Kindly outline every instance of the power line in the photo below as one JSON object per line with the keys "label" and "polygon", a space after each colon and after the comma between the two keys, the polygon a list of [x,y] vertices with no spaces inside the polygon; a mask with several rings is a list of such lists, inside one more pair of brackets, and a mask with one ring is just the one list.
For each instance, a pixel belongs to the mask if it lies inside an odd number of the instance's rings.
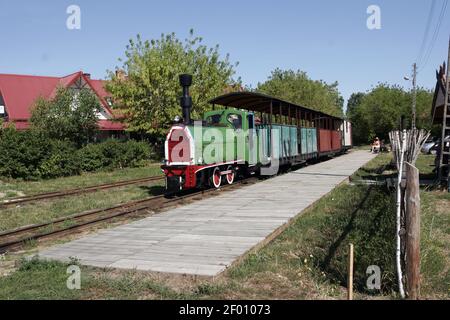
{"label": "power line", "polygon": [[421,63],[420,69],[422,69],[426,66],[428,62],[435,44],[440,31],[440,29],[443,19],[445,15],[447,6],[448,4],[448,0],[444,0],[443,5],[442,3],[441,11],[439,15],[438,22],[434,31],[432,39],[429,47],[424,57],[425,60]]}
{"label": "power line", "polygon": [[426,28],[423,37],[420,49],[416,61],[419,62],[423,57],[426,42],[430,28],[434,10],[436,2],[436,0],[432,0],[430,9],[429,14],[427,19]]}
{"label": "power line", "polygon": [[420,68],[423,69],[426,65],[428,62],[435,44],[437,39],[446,9],[448,2],[448,0],[444,0],[442,4],[440,13],[439,15],[437,24],[434,30],[430,44],[427,50],[426,50],[422,60],[421,59],[421,64]]}

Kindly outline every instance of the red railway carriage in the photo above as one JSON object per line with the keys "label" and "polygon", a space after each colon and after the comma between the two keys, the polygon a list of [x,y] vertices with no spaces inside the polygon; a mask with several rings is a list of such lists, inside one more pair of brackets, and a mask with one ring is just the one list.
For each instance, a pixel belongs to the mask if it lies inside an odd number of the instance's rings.
{"label": "red railway carriage", "polygon": [[[339,152],[343,149],[346,144],[345,138],[346,136],[343,130],[346,127],[348,131],[348,125],[346,121],[342,119],[327,117],[328,118],[319,119],[317,124],[319,133],[318,136],[319,153],[323,155],[330,153],[334,153]],[[348,142],[347,146],[351,146],[350,140]]]}

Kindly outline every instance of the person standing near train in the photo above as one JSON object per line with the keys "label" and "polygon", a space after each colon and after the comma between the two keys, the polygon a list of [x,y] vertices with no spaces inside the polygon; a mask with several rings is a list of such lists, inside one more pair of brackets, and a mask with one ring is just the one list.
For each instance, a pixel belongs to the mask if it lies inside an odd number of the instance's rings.
{"label": "person standing near train", "polygon": [[377,136],[372,144],[371,148],[371,152],[373,153],[379,153],[380,151],[380,141],[378,137]]}

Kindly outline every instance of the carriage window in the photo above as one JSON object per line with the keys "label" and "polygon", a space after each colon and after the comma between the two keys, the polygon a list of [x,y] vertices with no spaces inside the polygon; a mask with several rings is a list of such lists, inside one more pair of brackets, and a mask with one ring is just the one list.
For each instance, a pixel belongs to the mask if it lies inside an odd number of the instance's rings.
{"label": "carriage window", "polygon": [[217,115],[213,115],[206,118],[208,119],[206,120],[208,125],[216,125],[220,124],[221,116],[221,114],[215,114]]}
{"label": "carriage window", "polygon": [[249,129],[253,129],[254,127],[254,115],[252,114],[250,114],[246,117],[248,118],[248,122],[249,126],[248,127]]}
{"label": "carriage window", "polygon": [[235,114],[229,114],[227,118],[228,121],[233,125],[234,129],[242,129],[242,119],[241,115]]}

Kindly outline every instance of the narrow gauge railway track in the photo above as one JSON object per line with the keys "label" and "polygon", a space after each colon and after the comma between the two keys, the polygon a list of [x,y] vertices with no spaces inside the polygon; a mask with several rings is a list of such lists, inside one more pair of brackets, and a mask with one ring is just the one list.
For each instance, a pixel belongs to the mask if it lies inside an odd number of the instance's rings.
{"label": "narrow gauge railway track", "polygon": [[102,190],[137,184],[161,180],[165,177],[160,175],[158,176],[149,177],[130,180],[121,181],[113,183],[90,186],[89,187],[72,189],[54,192],[44,193],[33,195],[27,196],[8,199],[4,200],[0,202],[0,209],[3,208],[14,206],[26,203],[57,198],[81,194],[94,192]]}
{"label": "narrow gauge railway track", "polygon": [[129,216],[135,216],[144,214],[148,215],[149,211],[153,212],[177,205],[187,200],[199,200],[206,196],[220,192],[220,190],[233,190],[244,184],[253,184],[259,180],[255,177],[245,179],[236,181],[235,184],[223,186],[219,189],[207,189],[199,191],[168,198],[164,195],[159,195],[144,199],[130,202],[105,209],[92,210],[64,217],[45,223],[30,225],[7,231],[0,233],[0,254],[21,248],[27,243],[31,241],[41,241],[60,237],[65,235],[69,235],[86,229],[94,225],[117,218]]}

